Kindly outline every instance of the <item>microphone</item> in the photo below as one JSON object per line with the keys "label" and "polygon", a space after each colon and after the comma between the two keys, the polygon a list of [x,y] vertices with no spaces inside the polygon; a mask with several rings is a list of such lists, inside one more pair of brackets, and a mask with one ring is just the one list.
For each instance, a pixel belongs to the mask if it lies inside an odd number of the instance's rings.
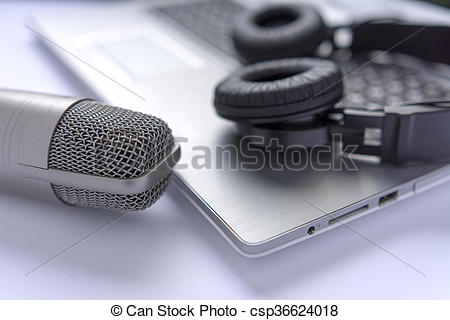
{"label": "microphone", "polygon": [[124,211],[142,210],[148,208],[159,198],[166,188],[173,168],[180,157],[180,146],[174,142],[171,130],[163,120],[150,115],[104,104],[87,98],[76,98],[9,90],[0,90],[0,176],[0,180],[20,182],[24,187],[33,186],[38,191],[51,191],[51,198],[72,206]]}

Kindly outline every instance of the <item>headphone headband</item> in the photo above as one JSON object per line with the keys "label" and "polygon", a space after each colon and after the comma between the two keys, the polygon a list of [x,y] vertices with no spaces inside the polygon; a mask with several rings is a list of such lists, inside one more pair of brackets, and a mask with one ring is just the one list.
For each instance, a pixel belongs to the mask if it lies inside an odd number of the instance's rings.
{"label": "headphone headband", "polygon": [[[329,128],[331,132],[341,134],[343,146],[350,145],[357,146],[355,154],[378,156],[384,161],[400,164],[430,161],[446,161],[450,160],[450,107],[450,101],[439,101],[437,102],[424,102],[385,107],[380,109],[370,110],[358,108],[346,108],[340,111],[344,117],[340,124]],[[368,134],[370,129],[372,134]]]}
{"label": "headphone headband", "polygon": [[433,26],[409,24],[398,22],[382,22],[370,21],[352,27],[353,39],[350,49],[354,52],[361,52],[375,50],[389,51],[402,53],[418,57],[427,61],[439,62],[441,63],[450,64],[450,27],[444,26]]}

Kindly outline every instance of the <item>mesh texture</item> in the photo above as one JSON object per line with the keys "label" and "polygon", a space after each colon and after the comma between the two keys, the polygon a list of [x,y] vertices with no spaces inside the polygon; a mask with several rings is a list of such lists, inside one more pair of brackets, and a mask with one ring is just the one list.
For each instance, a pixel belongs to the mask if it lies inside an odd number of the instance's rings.
{"label": "mesh texture", "polygon": [[60,200],[69,205],[83,207],[109,209],[123,211],[130,211],[143,210],[147,208],[157,200],[165,190],[169,180],[169,176],[167,176],[162,179],[152,188],[139,194],[125,195],[106,193],[57,185],[52,186],[53,190]]}
{"label": "mesh texture", "polygon": [[[61,118],[54,132],[50,146],[48,160],[49,168],[54,169],[98,176],[124,179],[135,178],[145,174],[169,154],[173,146],[173,137],[170,129],[164,121],[149,115],[103,104],[95,101],[81,101],[68,109]],[[138,194],[126,195],[99,192],[59,185],[52,185],[53,190],[59,199],[67,204],[76,206],[127,211],[141,210],[147,208],[155,202],[166,188],[170,175],[166,175],[150,189]]]}

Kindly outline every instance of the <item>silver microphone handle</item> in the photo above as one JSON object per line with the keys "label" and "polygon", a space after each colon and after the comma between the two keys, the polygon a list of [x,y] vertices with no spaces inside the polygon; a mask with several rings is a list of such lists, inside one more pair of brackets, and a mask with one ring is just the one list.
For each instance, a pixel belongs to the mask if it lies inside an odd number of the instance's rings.
{"label": "silver microphone handle", "polygon": [[48,151],[52,135],[59,120],[68,107],[83,99],[10,90],[0,89],[0,192],[15,194],[24,194],[31,198],[59,201],[55,196],[48,182],[25,178],[27,169],[48,169]]}
{"label": "silver microphone handle", "polygon": [[84,99],[26,92],[9,90],[0,90],[0,174],[12,176],[21,176],[23,171],[27,167],[44,169],[48,169],[48,151],[52,136],[59,120],[68,107],[79,101]]}

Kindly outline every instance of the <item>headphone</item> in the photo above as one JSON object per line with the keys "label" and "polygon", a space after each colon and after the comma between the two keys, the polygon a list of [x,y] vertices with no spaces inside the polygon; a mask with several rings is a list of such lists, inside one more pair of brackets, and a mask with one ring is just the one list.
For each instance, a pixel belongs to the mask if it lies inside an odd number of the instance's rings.
{"label": "headphone", "polygon": [[[400,164],[430,161],[450,160],[450,101],[420,101],[374,108],[361,107],[339,107],[334,106],[343,98],[343,74],[336,62],[324,58],[312,57],[324,41],[330,43],[334,52],[343,46],[335,39],[338,32],[344,30],[351,35],[351,42],[347,46],[353,55],[379,50],[410,55],[427,61],[450,64],[450,28],[445,26],[433,26],[417,25],[391,20],[372,20],[335,28],[327,27],[319,13],[312,7],[301,5],[272,5],[248,12],[234,28],[232,38],[235,47],[244,62],[249,64],[242,67],[218,84],[215,90],[214,106],[219,116],[236,123],[241,135],[278,139],[284,145],[301,145],[305,147],[328,144],[332,133],[342,134],[343,143],[356,145],[358,154],[378,156],[382,161]],[[367,129],[375,133],[375,139],[367,140]]]}

